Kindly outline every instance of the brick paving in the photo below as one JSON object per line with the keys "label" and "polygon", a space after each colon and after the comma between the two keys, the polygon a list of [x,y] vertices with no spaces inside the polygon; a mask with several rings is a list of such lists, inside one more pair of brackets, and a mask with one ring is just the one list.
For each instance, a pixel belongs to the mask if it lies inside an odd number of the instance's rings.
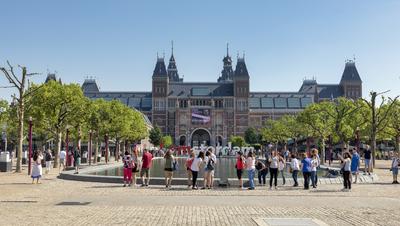
{"label": "brick paving", "polygon": [[398,225],[400,220],[399,212],[400,206],[400,186],[390,184],[391,180],[390,172],[386,169],[378,169],[374,171],[379,175],[379,181],[367,184],[357,184],[353,186],[353,192],[340,193],[341,185],[337,184],[321,184],[317,190],[305,191],[300,188],[295,189],[287,186],[271,191],[264,187],[257,187],[255,191],[240,190],[233,188],[217,188],[213,190],[200,190],[192,191],[183,186],[177,186],[167,190],[160,186],[151,186],[147,188],[124,188],[118,184],[112,184],[70,181],[57,179],[55,169],[50,175],[46,175],[41,185],[31,184],[30,178],[26,174],[6,173],[0,173],[0,225],[131,225],[257,225],[256,219],[271,217],[286,218],[314,218],[322,221],[329,225]]}

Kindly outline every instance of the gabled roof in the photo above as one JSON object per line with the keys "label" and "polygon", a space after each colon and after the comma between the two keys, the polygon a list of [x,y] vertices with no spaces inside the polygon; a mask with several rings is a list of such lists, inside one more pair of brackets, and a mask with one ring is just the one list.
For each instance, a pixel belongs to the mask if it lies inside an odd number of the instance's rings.
{"label": "gabled roof", "polygon": [[360,78],[359,74],[355,65],[355,62],[351,60],[350,60],[346,62],[344,71],[342,75],[342,77],[340,83],[347,81],[356,82],[362,82],[361,78]]}

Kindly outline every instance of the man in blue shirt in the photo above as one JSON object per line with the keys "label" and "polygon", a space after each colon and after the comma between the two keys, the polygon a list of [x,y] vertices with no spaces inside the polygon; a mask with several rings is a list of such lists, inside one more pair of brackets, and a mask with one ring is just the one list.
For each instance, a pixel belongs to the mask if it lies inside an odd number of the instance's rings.
{"label": "man in blue shirt", "polygon": [[304,179],[304,189],[307,190],[309,189],[309,185],[310,181],[312,168],[311,160],[312,159],[307,157],[306,153],[303,153],[302,157],[301,166],[302,171]]}
{"label": "man in blue shirt", "polygon": [[359,172],[360,162],[360,156],[355,148],[354,148],[352,152],[351,167],[351,172],[353,176],[354,174],[355,179],[354,183],[357,183],[358,176]]}

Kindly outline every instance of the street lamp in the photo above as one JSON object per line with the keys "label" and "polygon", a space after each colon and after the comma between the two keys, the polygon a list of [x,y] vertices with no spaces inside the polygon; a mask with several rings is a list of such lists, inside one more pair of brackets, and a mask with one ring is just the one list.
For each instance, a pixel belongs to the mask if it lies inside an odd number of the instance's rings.
{"label": "street lamp", "polygon": [[356,129],[356,148],[357,152],[360,152],[360,130],[358,126]]}
{"label": "street lamp", "polygon": [[28,164],[28,175],[31,175],[32,153],[32,117],[29,117],[29,132],[28,136],[29,140],[29,147]]}
{"label": "street lamp", "polygon": [[92,130],[89,130],[89,139],[88,150],[89,166],[91,165],[91,161],[92,149]]}
{"label": "street lamp", "polygon": [[108,162],[108,134],[105,134],[104,138],[105,140],[105,159],[107,165]]}
{"label": "street lamp", "polygon": [[69,160],[70,162],[69,157],[69,130],[70,126],[66,126],[66,138],[65,142],[66,156],[66,166],[68,167],[70,165]]}

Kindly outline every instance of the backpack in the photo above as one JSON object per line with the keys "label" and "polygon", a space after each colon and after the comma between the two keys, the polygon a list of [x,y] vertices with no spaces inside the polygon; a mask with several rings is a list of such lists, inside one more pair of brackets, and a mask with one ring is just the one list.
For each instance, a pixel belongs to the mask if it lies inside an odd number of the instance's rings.
{"label": "backpack", "polygon": [[172,164],[172,170],[174,171],[178,170],[178,163],[175,159]]}
{"label": "backpack", "polygon": [[215,166],[214,168],[214,161],[210,158],[207,164],[206,169],[211,171],[214,170]]}

